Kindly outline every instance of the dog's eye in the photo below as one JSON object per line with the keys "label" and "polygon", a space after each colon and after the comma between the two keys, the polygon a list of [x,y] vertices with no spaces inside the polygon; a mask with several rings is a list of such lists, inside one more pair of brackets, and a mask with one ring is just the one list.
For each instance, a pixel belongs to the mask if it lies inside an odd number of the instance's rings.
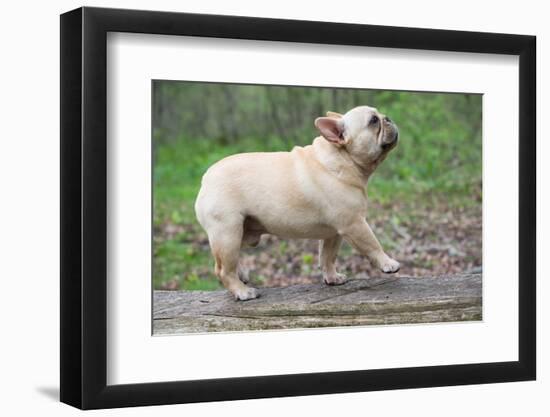
{"label": "dog's eye", "polygon": [[378,123],[379,119],[376,115],[373,115],[368,123],[372,125]]}

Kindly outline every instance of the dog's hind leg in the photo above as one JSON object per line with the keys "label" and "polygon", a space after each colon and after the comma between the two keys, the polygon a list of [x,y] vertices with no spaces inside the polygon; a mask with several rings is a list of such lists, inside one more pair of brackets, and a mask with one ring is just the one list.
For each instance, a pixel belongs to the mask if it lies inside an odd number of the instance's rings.
{"label": "dog's hind leg", "polygon": [[256,219],[250,216],[244,218],[243,228],[242,247],[256,247],[260,242],[262,234],[267,232],[262,224]]}
{"label": "dog's hind leg", "polygon": [[250,281],[249,271],[248,268],[243,267],[241,263],[239,263],[237,269],[238,276],[241,281],[245,284],[248,284]]}
{"label": "dog's hind leg", "polygon": [[252,231],[248,231],[245,229],[242,240],[241,247],[244,248],[253,248],[257,246],[260,242],[261,238],[261,233]]}
{"label": "dog's hind leg", "polygon": [[209,228],[208,233],[211,249],[215,259],[216,265],[215,272],[225,288],[229,290],[237,300],[248,300],[258,297],[257,290],[247,286],[239,279],[238,272],[238,261],[242,240],[243,230],[242,223],[229,224],[225,222]]}
{"label": "dog's hind leg", "polygon": [[336,271],[335,263],[336,257],[342,241],[342,237],[339,235],[335,235],[334,237],[320,241],[319,250],[320,267],[322,268],[324,282],[328,285],[339,285],[345,283],[347,279],[346,275],[341,274]]}

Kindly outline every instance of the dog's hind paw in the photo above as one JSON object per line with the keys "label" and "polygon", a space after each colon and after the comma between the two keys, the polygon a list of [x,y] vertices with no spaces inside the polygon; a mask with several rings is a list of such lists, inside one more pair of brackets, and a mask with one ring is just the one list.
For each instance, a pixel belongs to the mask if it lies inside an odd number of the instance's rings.
{"label": "dog's hind paw", "polygon": [[327,275],[323,277],[324,283],[328,285],[341,285],[345,283],[348,279],[345,275],[338,273],[331,275]]}
{"label": "dog's hind paw", "polygon": [[236,300],[239,301],[244,301],[254,299],[259,297],[259,293],[256,289],[251,287],[243,286],[243,288],[239,288],[239,289],[234,291],[233,294]]}

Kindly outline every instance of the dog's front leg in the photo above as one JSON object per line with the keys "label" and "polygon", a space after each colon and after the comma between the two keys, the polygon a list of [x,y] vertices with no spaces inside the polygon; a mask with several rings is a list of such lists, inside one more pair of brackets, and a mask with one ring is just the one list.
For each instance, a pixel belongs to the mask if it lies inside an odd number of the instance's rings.
{"label": "dog's front leg", "polygon": [[322,269],[324,282],[328,285],[339,285],[345,283],[347,279],[346,275],[341,274],[336,271],[335,263],[336,257],[342,241],[342,237],[339,235],[335,235],[334,237],[320,241],[319,252],[320,266]]}
{"label": "dog's front leg", "polygon": [[343,237],[356,249],[363,255],[367,257],[372,264],[377,267],[383,272],[388,273],[396,273],[400,268],[400,264],[385,253],[375,235],[365,219],[358,219],[358,220],[349,225],[342,230]]}

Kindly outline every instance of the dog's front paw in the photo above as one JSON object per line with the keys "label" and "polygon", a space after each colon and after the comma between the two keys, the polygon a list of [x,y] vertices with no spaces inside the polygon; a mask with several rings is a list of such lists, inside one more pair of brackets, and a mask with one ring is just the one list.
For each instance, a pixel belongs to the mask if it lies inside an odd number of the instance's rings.
{"label": "dog's front paw", "polygon": [[324,281],[325,284],[330,285],[341,285],[347,282],[348,278],[344,275],[339,273],[335,273],[335,274],[328,275],[324,275],[323,277]]}
{"label": "dog's front paw", "polygon": [[244,301],[254,299],[259,297],[259,293],[256,289],[251,287],[244,286],[232,292],[234,296],[237,301]]}
{"label": "dog's front paw", "polygon": [[380,263],[380,270],[385,273],[393,273],[398,272],[400,268],[400,263],[395,260],[389,257],[387,257],[387,259]]}

